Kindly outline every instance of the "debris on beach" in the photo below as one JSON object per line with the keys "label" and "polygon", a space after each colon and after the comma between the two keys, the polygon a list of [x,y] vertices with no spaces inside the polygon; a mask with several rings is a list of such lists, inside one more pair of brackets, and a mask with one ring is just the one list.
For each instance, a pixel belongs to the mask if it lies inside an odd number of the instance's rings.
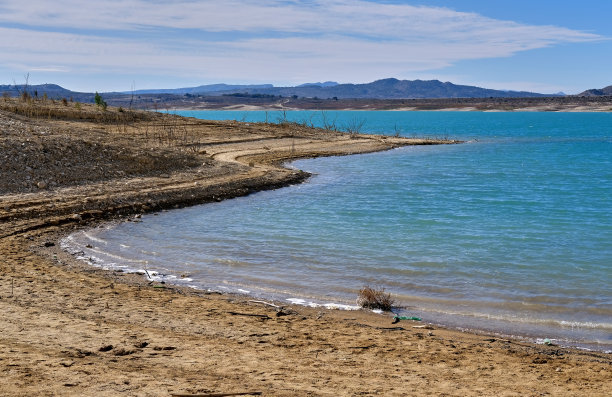
{"label": "debris on beach", "polygon": [[422,319],[418,317],[412,316],[397,316],[397,315],[393,317],[393,324],[395,324],[402,320],[421,321],[422,321]]}

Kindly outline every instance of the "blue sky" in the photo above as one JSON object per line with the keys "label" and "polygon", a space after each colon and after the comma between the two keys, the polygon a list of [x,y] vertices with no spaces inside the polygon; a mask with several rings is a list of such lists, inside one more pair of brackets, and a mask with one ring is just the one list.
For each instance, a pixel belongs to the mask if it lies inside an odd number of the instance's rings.
{"label": "blue sky", "polygon": [[102,91],[178,87],[217,83],[271,83],[278,86],[328,80],[361,83],[389,77],[404,79],[432,79],[499,89],[576,93],[589,88],[599,88],[612,84],[612,26],[609,22],[612,11],[612,0],[555,1],[545,0],[431,0],[410,1],[340,0],[191,0],[171,1],[149,0],[110,0],[94,2],[75,0],[0,0],[0,84],[22,83],[29,72],[31,84],[55,83],[77,91]]}

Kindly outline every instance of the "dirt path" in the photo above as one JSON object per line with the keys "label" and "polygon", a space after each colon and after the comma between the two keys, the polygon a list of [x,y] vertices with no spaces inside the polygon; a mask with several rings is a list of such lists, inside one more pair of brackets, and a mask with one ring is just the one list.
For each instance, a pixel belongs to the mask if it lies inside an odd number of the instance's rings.
{"label": "dirt path", "polygon": [[[532,345],[516,341],[439,329],[412,322],[391,323],[391,318],[362,311],[346,312],[287,306],[280,310],[242,296],[210,294],[148,282],[142,276],[89,268],[58,248],[57,239],[73,230],[119,216],[127,219],[138,213],[225,199],[301,181],[309,175],[277,166],[283,160],[324,155],[339,155],[382,150],[408,144],[431,144],[392,138],[348,136],[294,127],[205,122],[181,119],[153,120],[159,125],[184,125],[185,134],[161,144],[158,139],[169,131],[151,127],[151,119],[125,125],[91,122],[16,118],[9,112],[0,113],[0,126],[23,123],[23,134],[4,127],[0,136],[0,155],[13,156],[12,147],[36,140],[44,148],[56,150],[46,166],[50,178],[62,171],[99,166],[117,177],[98,176],[81,184],[59,184],[54,189],[37,189],[26,183],[17,185],[21,191],[3,189],[0,203],[0,395],[13,396],[47,395],[102,396],[128,395],[151,396],[252,392],[273,396],[438,395],[466,396],[489,395],[566,395],[603,396],[612,389],[611,355]],[[73,168],[57,165],[67,149],[56,143],[65,135],[102,150],[126,156],[137,165],[147,152],[158,149],[166,155],[155,158],[147,169],[122,177],[111,162],[87,152],[71,151]],[[25,178],[32,173],[25,167],[10,171]],[[41,136],[38,128],[54,131]],[[95,108],[85,115],[95,116]]]}

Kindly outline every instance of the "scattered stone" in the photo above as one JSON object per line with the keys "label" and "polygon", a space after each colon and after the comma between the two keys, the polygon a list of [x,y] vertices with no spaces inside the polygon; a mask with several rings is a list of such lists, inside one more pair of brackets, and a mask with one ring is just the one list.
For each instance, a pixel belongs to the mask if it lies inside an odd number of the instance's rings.
{"label": "scattered stone", "polygon": [[286,316],[290,315],[290,314],[282,310],[279,310],[278,312],[277,310],[276,317]]}
{"label": "scattered stone", "polygon": [[81,358],[94,354],[93,352],[86,350],[76,349],[77,353],[76,357]]}
{"label": "scattered stone", "polygon": [[107,352],[113,349],[113,345],[106,345],[102,347],[98,350],[101,352]]}
{"label": "scattered stone", "polygon": [[37,183],[37,187],[40,189],[46,189],[48,185],[47,184],[46,182],[42,181],[41,181]]}
{"label": "scattered stone", "polygon": [[172,346],[166,346],[164,347],[157,346],[153,347],[153,350],[160,351],[165,350],[167,351],[172,350],[176,350],[176,347]]}
{"label": "scattered stone", "polygon": [[114,351],[114,355],[117,356],[122,356],[129,355],[133,354],[137,352],[136,350],[130,349],[119,348]]}

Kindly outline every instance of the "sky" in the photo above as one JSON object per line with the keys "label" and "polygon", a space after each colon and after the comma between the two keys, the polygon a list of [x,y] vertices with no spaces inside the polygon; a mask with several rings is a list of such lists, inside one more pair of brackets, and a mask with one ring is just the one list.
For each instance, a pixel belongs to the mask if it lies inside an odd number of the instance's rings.
{"label": "sky", "polygon": [[295,0],[112,0],[98,1],[64,0],[0,0],[0,84],[22,84],[28,75],[30,84],[54,83],[75,91],[93,92],[124,91],[135,89],[188,87],[214,83],[294,85],[311,82],[365,83],[384,78],[437,80],[497,89],[574,94],[590,88],[601,88],[612,84],[612,0],[606,0]]}

